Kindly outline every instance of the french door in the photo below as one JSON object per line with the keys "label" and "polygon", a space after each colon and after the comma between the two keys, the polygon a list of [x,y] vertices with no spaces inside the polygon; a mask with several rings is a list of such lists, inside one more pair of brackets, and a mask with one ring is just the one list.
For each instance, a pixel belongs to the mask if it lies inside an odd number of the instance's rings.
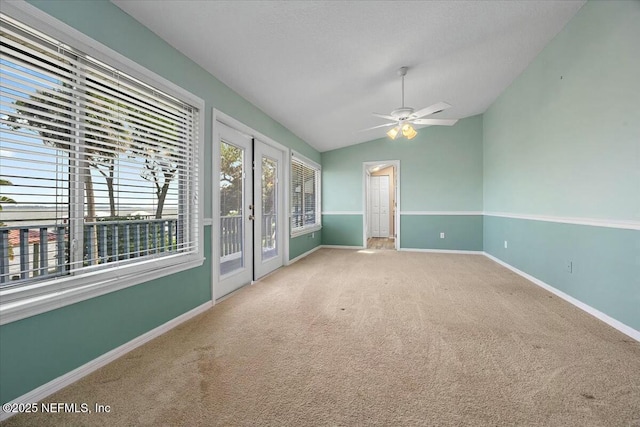
{"label": "french door", "polygon": [[219,183],[220,191],[219,210],[220,220],[218,272],[218,279],[214,286],[214,297],[217,299],[265,275],[283,265],[284,214],[283,167],[284,157],[283,152],[227,126],[219,124],[220,163]]}
{"label": "french door", "polygon": [[255,203],[254,212],[254,240],[253,244],[254,254],[254,279],[260,278],[283,265],[283,250],[282,241],[284,234],[284,206],[283,201],[284,197],[283,161],[284,157],[282,151],[254,139],[254,199]]}

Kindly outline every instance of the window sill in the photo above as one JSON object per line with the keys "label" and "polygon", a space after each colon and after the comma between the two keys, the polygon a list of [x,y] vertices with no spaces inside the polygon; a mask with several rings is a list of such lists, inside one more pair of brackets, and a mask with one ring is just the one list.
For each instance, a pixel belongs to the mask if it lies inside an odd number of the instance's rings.
{"label": "window sill", "polygon": [[[3,325],[106,294],[136,285],[203,265],[204,259],[201,255],[187,257],[176,257],[173,262],[160,267],[156,266],[152,269],[141,269],[120,275],[115,269],[111,269],[107,275],[102,274],[94,276],[70,278],[68,287],[62,289],[55,284],[55,280],[38,284],[37,288],[42,289],[41,293],[34,293],[28,296],[20,288],[6,290],[0,294],[3,300],[0,304],[0,325]],[[47,287],[55,288],[46,293]],[[9,294],[12,301],[7,301]],[[19,297],[20,293],[25,297]]]}
{"label": "window sill", "polygon": [[318,231],[322,229],[322,225],[315,225],[304,229],[291,231],[290,238],[294,238],[298,237],[314,232]]}

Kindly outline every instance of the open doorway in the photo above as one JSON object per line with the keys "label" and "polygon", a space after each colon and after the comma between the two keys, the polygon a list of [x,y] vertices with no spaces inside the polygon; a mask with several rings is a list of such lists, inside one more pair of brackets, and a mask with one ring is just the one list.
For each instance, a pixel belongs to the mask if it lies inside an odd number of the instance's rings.
{"label": "open doorway", "polygon": [[367,249],[381,249],[398,250],[399,246],[399,215],[398,211],[399,203],[399,161],[364,162],[363,166],[364,190],[364,217],[363,240]]}

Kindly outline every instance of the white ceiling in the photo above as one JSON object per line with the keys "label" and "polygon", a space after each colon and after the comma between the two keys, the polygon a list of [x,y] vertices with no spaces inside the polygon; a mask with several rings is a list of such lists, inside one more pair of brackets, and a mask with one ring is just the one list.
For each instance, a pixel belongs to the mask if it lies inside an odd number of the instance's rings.
{"label": "white ceiling", "polygon": [[225,84],[321,152],[383,137],[385,128],[364,132],[358,130],[384,123],[383,119],[372,117],[371,112],[387,113],[401,105],[401,82],[396,69],[405,65],[410,68],[405,79],[406,105],[418,109],[443,100],[454,106],[434,117],[461,118],[483,113],[583,5],[584,1],[238,1],[111,0],[119,7],[215,76]]}

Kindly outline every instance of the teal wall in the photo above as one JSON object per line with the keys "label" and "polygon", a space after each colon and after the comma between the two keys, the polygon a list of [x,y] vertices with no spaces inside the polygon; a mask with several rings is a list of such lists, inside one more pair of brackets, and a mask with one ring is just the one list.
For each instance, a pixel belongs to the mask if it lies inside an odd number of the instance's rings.
{"label": "teal wall", "polygon": [[640,1],[594,1],[587,3],[484,114],[484,210],[490,212],[503,212],[640,221],[640,36]]}
{"label": "teal wall", "polygon": [[[484,216],[484,251],[589,305],[635,329],[640,331],[640,231],[611,228]],[[504,248],[505,239],[508,247]]]}
{"label": "teal wall", "polygon": [[[322,193],[323,217],[323,244],[362,246],[363,162],[390,160],[400,160],[400,211],[482,211],[482,116],[475,116],[461,120],[452,127],[431,127],[418,130],[418,136],[410,141],[405,139],[393,140],[386,138],[322,153]],[[435,247],[427,234],[411,236],[409,247],[403,241],[405,234],[402,229],[405,219],[403,215],[401,226],[401,247],[410,248],[435,249],[444,243],[439,241]],[[425,230],[435,226],[442,220],[423,215],[410,219],[411,223]],[[474,229],[473,236],[482,235],[482,221],[465,217],[458,221],[467,229]],[[447,241],[446,246],[459,249],[453,241]],[[478,246],[470,240],[463,247]],[[361,215],[345,214],[346,212],[359,212]]]}
{"label": "teal wall", "polygon": [[327,245],[354,246],[363,247],[363,216],[356,214],[332,214],[332,215],[322,215],[323,227],[323,239],[322,244]]}
{"label": "teal wall", "polygon": [[[483,251],[483,215],[430,215],[426,216],[416,215],[401,215],[401,244],[403,248],[410,249],[462,250],[473,251]],[[440,233],[445,233],[445,239],[440,238]]]}
{"label": "teal wall", "polygon": [[482,211],[482,116],[475,116],[461,120],[452,127],[436,126],[419,129],[418,134],[413,140],[384,138],[322,153],[322,203],[323,211],[363,211],[363,162],[386,160],[400,160],[401,178],[401,211]]}
{"label": "teal wall", "polygon": [[[640,223],[640,1],[588,2],[566,26],[484,114],[484,212],[597,219],[602,221]],[[484,222],[484,251],[557,288],[635,329],[640,331],[640,231],[486,216]],[[571,260],[574,272],[567,273],[567,264]]]}
{"label": "teal wall", "polygon": [[[204,227],[206,262],[200,267],[1,326],[0,331],[0,402],[7,402],[78,367],[152,329],[206,302],[211,300],[211,235],[209,227]],[[320,162],[320,154],[277,122],[267,116],[111,3],[103,0],[89,1],[41,1],[31,0],[31,4],[205,100],[205,162],[204,175],[205,187],[203,192],[205,217],[211,217],[212,149],[212,111],[216,108],[280,143],[297,151],[316,162]],[[311,242],[305,242],[305,249],[320,244],[321,236],[317,235]],[[293,249],[301,247],[299,237],[290,241]]]}
{"label": "teal wall", "polygon": [[291,239],[289,249],[289,259],[291,260],[313,249],[321,244],[322,240],[322,229],[314,232],[301,235]]}

